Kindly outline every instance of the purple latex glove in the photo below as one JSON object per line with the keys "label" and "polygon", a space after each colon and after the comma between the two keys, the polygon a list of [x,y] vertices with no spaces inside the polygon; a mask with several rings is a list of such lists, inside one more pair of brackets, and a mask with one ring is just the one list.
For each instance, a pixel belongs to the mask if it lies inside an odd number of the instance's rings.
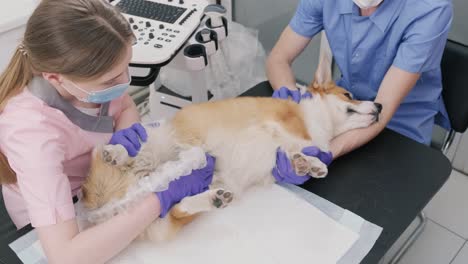
{"label": "purple latex glove", "polygon": [[176,180],[170,182],[169,186],[167,190],[160,192],[155,193],[159,199],[161,207],[161,212],[160,217],[164,218],[171,208],[175,204],[179,202],[184,198],[188,196],[192,196],[203,192],[207,190],[212,181],[215,164],[215,158],[207,154],[206,155],[207,161],[207,165],[203,168],[197,170],[193,170],[191,174],[183,176]]}
{"label": "purple latex glove", "polygon": [[313,96],[312,95],[309,91],[306,91],[305,93],[301,95],[301,100],[304,99],[312,99]]}
{"label": "purple latex glove", "polygon": [[145,128],[139,123],[134,123],[131,127],[117,131],[113,134],[110,140],[109,144],[114,145],[121,144],[127,151],[130,157],[134,157],[137,155],[141,147],[140,138],[143,142],[147,142],[147,134]]}
{"label": "purple latex glove", "polygon": [[301,99],[301,95],[299,90],[291,90],[284,86],[279,89],[274,91],[272,98],[273,98],[283,99],[288,100],[290,96],[294,102],[299,103]]}
{"label": "purple latex glove", "polygon": [[[278,148],[276,158],[276,167],[272,169],[272,173],[277,182],[282,183],[288,183],[296,185],[300,185],[303,184],[311,178],[310,176],[300,176],[296,174],[290,160],[284,151]],[[328,166],[330,165],[333,159],[331,152],[324,152],[320,151],[317,147],[307,147],[302,150],[302,154],[319,158],[322,162]]]}
{"label": "purple latex glove", "polygon": [[312,94],[309,92],[307,92],[301,95],[299,90],[291,90],[284,86],[279,89],[274,91],[272,98],[274,98],[283,99],[288,100],[290,96],[296,103],[301,103],[299,102],[303,99],[310,99],[312,98]]}
{"label": "purple latex glove", "polygon": [[312,156],[317,158],[321,160],[322,162],[328,166],[332,163],[333,159],[333,156],[331,152],[325,152],[321,151],[318,147],[312,146],[308,147],[306,147],[302,149],[302,153],[308,156]]}

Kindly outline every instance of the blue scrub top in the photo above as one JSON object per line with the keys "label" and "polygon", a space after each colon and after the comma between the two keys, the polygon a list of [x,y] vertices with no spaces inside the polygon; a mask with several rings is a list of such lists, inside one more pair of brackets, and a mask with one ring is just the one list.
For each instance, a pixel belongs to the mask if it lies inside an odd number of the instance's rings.
{"label": "blue scrub top", "polygon": [[408,72],[422,74],[415,86],[405,98],[387,127],[422,143],[429,144],[431,139],[434,122],[449,130],[450,122],[441,96],[442,82],[440,64],[451,23],[453,15],[451,0],[384,0],[374,13],[368,17],[359,16],[359,8],[350,0],[301,0],[296,12],[289,25],[296,33],[310,39],[320,31],[325,30],[336,62],[342,74],[337,84],[352,92],[357,100],[374,100],[385,74],[392,65]]}

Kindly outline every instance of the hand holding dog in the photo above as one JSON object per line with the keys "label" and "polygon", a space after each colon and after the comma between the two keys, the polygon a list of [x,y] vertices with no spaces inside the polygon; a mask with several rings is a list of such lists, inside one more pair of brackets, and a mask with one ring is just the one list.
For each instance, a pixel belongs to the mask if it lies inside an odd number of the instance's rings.
{"label": "hand holding dog", "polygon": [[297,103],[299,104],[302,99],[308,99],[312,98],[312,94],[309,92],[305,92],[305,93],[301,95],[300,91],[296,89],[295,90],[291,90],[284,86],[279,89],[274,91],[272,98],[283,99],[288,101],[291,96],[291,99]]}
{"label": "hand holding dog", "polygon": [[124,129],[116,131],[112,136],[110,140],[109,144],[113,145],[117,145],[119,144],[123,146],[127,151],[130,157],[135,157],[138,153],[141,147],[140,138],[144,142],[146,142],[148,136],[144,127],[139,123],[134,123],[131,127]]}
{"label": "hand holding dog", "polygon": [[206,191],[211,183],[213,178],[213,174],[215,166],[215,158],[206,153],[207,165],[203,168],[197,170],[193,170],[191,174],[184,176],[182,176],[178,179],[170,182],[168,189],[164,191],[156,193],[156,195],[159,199],[161,207],[161,212],[160,217],[164,218],[171,208],[175,204],[179,202],[184,198],[188,196],[192,196]]}
{"label": "hand holding dog", "polygon": [[[294,169],[289,158],[284,151],[279,148],[278,147],[276,155],[276,167],[271,171],[277,183],[287,183],[297,185],[302,185],[312,177],[308,176],[300,176],[296,174]],[[328,166],[332,163],[333,157],[331,152],[322,152],[318,147],[310,146],[312,147],[307,147],[302,150],[302,153],[308,156],[315,157],[319,159]]]}

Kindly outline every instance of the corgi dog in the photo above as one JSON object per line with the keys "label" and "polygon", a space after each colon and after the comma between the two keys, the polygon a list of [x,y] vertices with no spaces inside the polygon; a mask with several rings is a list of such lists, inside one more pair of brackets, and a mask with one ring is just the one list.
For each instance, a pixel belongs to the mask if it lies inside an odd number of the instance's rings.
{"label": "corgi dog", "polygon": [[275,182],[272,171],[276,164],[276,152],[279,147],[287,153],[297,175],[309,175],[316,178],[323,178],[328,174],[327,166],[317,158],[304,155],[301,151],[304,147],[315,146],[328,152],[330,141],[335,137],[350,130],[367,127],[378,121],[382,106],[371,101],[356,101],[348,91],[336,85],[331,78],[331,70],[320,65],[315,77],[316,81],[305,89],[312,94],[312,98],[302,99],[299,104],[291,100],[269,98],[245,97],[189,105],[177,112],[173,118],[157,128],[147,127],[148,139],[135,158],[130,158],[122,145],[107,145],[93,150],[90,172],[82,188],[82,203],[87,210],[94,210],[100,208],[113,200],[123,198],[129,187],[164,163],[175,158],[180,151],[195,146],[199,147],[216,158],[215,170],[209,191],[185,198],[173,207],[166,217],[155,220],[139,238],[155,241],[164,241],[170,239],[185,225],[192,221],[199,213],[206,212],[227,206],[234,198],[241,199],[243,192],[254,185],[269,185]]}
{"label": "corgi dog", "polygon": [[215,171],[210,189],[204,193],[183,199],[180,203],[174,206],[166,217],[158,219],[150,226],[142,236],[153,241],[164,241],[174,236],[181,227],[194,219],[198,213],[225,207],[233,200],[233,196],[242,197],[242,192],[255,185],[266,185],[275,183],[271,171],[276,165],[276,152],[279,147],[287,153],[297,174],[321,178],[327,175],[327,166],[318,159],[304,155],[301,151],[306,146],[316,146],[323,151],[328,151],[330,142],[334,137],[353,129],[367,127],[378,121],[381,106],[374,102],[353,100],[351,93],[331,82],[323,85],[313,84],[307,89],[313,95],[311,99],[304,99],[298,104],[291,100],[245,97],[204,103],[187,106],[181,110],[170,120],[157,128],[147,127],[148,140],[135,158],[130,158],[122,145],[108,145],[94,149],[89,175],[82,187],[82,201],[86,209],[93,210],[101,207],[114,199],[122,198],[129,187],[164,163],[175,158],[178,152],[192,146],[198,146],[216,158]]}

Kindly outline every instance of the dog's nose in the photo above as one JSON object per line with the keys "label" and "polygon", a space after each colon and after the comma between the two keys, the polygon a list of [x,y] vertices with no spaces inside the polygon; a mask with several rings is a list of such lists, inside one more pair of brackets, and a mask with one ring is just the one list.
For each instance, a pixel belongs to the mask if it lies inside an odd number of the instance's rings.
{"label": "dog's nose", "polygon": [[374,103],[374,104],[377,109],[378,113],[381,113],[383,107],[382,104],[378,103]]}

